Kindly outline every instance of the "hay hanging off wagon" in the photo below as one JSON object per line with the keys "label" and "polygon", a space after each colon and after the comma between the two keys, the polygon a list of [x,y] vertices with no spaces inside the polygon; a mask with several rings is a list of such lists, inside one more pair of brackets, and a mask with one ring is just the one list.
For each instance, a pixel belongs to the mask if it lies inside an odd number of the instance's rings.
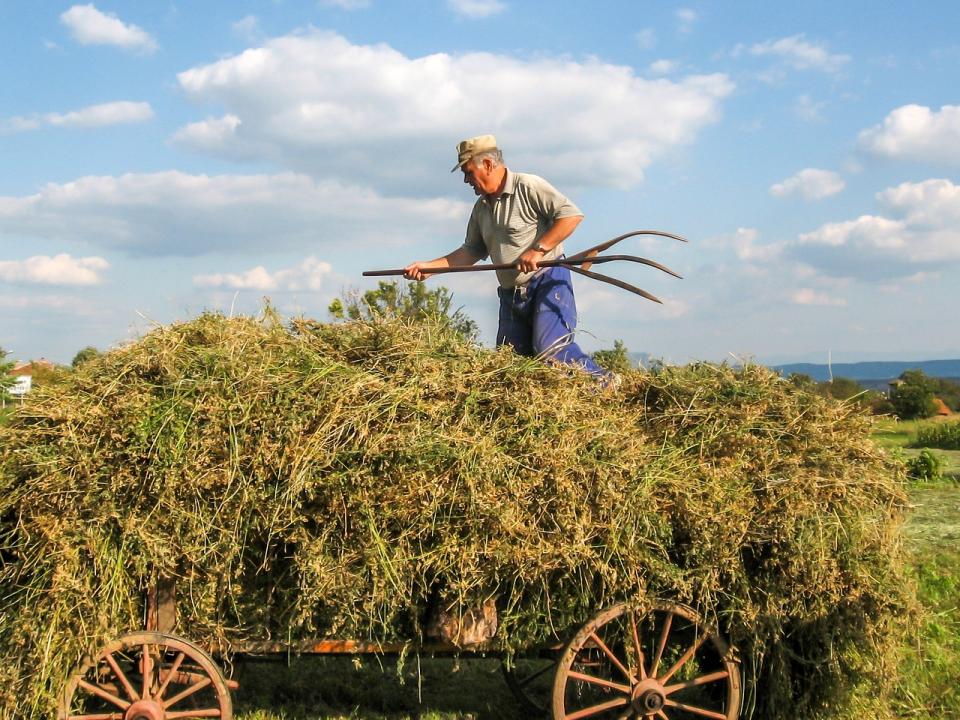
{"label": "hay hanging off wagon", "polygon": [[899,533],[903,501],[898,471],[868,439],[868,421],[855,408],[804,393],[762,367],[733,368],[704,364],[628,374],[620,390],[599,392],[592,379],[506,352],[473,347],[443,323],[394,321],[284,325],[268,313],[264,318],[205,316],[156,330],[138,342],[83,365],[66,382],[38,393],[0,433],[0,630],[2,717],[37,717],[50,712],[66,675],[86,651],[142,623],[142,591],[158,575],[178,578],[180,635],[223,651],[247,639],[330,637],[418,641],[430,602],[473,608],[492,598],[499,608],[498,648],[517,650],[557,641],[595,611],[618,600],[666,598],[690,604],[715,621],[740,652],[762,717],[811,717],[824,706],[843,707],[855,682],[872,682],[888,664],[889,638],[908,600],[901,572]]}

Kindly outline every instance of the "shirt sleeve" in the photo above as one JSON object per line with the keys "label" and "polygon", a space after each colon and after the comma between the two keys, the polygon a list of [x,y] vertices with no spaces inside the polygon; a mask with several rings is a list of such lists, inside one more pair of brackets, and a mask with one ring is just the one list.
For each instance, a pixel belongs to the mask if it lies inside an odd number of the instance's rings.
{"label": "shirt sleeve", "polygon": [[477,206],[475,205],[467,226],[465,238],[462,248],[468,250],[480,260],[485,259],[490,255],[481,234],[479,223],[476,217],[477,211]]}
{"label": "shirt sleeve", "polygon": [[569,199],[543,178],[532,176],[534,180],[530,185],[530,200],[541,216],[551,220],[568,217],[583,216],[583,212]]}

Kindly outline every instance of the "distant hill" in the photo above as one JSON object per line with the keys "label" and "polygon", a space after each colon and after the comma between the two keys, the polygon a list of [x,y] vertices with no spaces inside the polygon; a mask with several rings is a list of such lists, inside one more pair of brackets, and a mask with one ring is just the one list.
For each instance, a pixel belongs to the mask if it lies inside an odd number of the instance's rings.
{"label": "distant hill", "polygon": [[[843,377],[861,381],[888,381],[898,377],[902,372],[912,369],[921,369],[927,376],[952,379],[960,377],[960,359],[946,360],[914,361],[888,361],[845,363],[832,363],[832,377]],[[826,381],[831,377],[827,364],[795,363],[775,366],[771,369],[779,371],[785,376],[794,373],[803,373],[818,381]]]}

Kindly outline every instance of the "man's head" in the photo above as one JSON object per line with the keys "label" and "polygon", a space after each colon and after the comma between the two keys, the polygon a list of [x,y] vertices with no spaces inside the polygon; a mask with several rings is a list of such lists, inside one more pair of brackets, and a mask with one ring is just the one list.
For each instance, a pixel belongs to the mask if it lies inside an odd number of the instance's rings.
{"label": "man's head", "polygon": [[464,177],[464,182],[472,186],[477,195],[483,194],[490,195],[495,194],[500,188],[504,180],[505,170],[501,152],[497,146],[495,137],[491,135],[483,135],[465,140],[458,144],[458,163],[452,170],[462,169]]}

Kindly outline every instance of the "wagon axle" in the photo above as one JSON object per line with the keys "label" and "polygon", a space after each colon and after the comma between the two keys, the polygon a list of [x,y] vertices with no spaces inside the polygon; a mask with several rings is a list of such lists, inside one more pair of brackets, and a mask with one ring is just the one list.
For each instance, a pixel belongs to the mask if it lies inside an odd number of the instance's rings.
{"label": "wagon axle", "polygon": [[656,680],[648,679],[638,684],[633,692],[632,706],[636,711],[642,715],[654,715],[664,707],[666,699],[663,688]]}
{"label": "wagon axle", "polygon": [[166,720],[166,714],[161,704],[155,701],[149,700],[140,700],[132,705],[124,714],[124,720]]}

